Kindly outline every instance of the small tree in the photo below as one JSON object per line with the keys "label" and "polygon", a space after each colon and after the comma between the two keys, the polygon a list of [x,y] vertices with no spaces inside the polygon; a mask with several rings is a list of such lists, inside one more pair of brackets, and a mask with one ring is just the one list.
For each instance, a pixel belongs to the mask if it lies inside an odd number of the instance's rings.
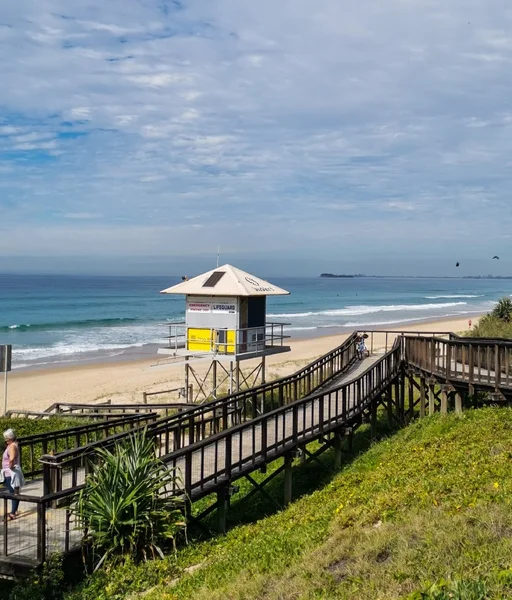
{"label": "small tree", "polygon": [[78,496],[75,511],[80,523],[86,532],[84,542],[91,544],[94,553],[102,554],[96,569],[106,560],[122,560],[128,557],[137,561],[164,555],[160,546],[167,541],[175,547],[176,536],[185,528],[183,512],[183,500],[169,494],[176,481],[175,474],[156,456],[154,444],[145,432],[130,435],[127,441],[112,452],[106,449],[99,450],[99,464],[92,466],[92,473],[86,477],[85,487]]}
{"label": "small tree", "polygon": [[512,322],[512,300],[506,297],[499,300],[492,312],[491,315],[507,323]]}

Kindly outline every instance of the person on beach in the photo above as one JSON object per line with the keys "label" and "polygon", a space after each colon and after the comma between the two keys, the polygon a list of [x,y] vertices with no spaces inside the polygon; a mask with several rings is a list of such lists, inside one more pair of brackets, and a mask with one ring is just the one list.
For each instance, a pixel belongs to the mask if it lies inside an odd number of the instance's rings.
{"label": "person on beach", "polygon": [[[15,433],[12,429],[7,429],[3,434],[6,444],[6,448],[3,454],[2,461],[2,473],[5,486],[11,494],[19,494],[20,487],[24,484],[24,479],[20,464],[20,452]],[[11,512],[7,515],[7,519],[11,520],[15,519],[18,511],[19,503],[18,499],[12,499],[11,506]]]}

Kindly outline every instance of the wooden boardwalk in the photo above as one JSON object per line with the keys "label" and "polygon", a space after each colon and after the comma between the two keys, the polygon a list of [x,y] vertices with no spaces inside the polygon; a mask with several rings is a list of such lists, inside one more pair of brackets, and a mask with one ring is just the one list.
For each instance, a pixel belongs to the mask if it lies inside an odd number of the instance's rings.
{"label": "wooden boardwalk", "polygon": [[[0,528],[0,546],[10,558],[20,557],[35,561],[37,557],[38,520],[36,506],[33,502],[22,501],[19,508],[21,516],[15,520],[8,522],[7,549],[4,545],[4,527]],[[74,520],[68,508],[47,508],[47,543],[50,551],[53,547],[60,550],[66,546],[70,549],[80,544],[81,534],[75,527]],[[261,450],[261,425],[252,436],[249,430],[234,438],[235,442],[231,450],[233,461],[242,457],[244,461],[249,460],[252,452]],[[378,354],[353,365],[346,374],[329,382],[327,387],[331,388],[354,380],[365,370],[381,358]],[[267,425],[267,440],[273,443],[290,432],[291,421],[288,416],[284,421],[275,420]],[[39,478],[28,482],[22,491],[23,496],[43,497],[43,479]],[[319,406],[300,409],[305,428],[310,427],[318,416]],[[201,475],[211,476],[212,469],[202,471],[198,461],[194,461],[198,464],[194,470],[194,485],[199,486]],[[213,450],[208,462],[213,466],[216,460],[223,460],[225,456],[225,446],[217,449],[216,457]],[[64,490],[72,487],[71,473],[64,473],[62,484]],[[85,469],[78,469],[77,486],[85,482]],[[326,400],[325,410],[334,412],[335,408],[334,404],[330,405]],[[4,504],[0,502],[2,506],[0,513],[3,517]],[[7,508],[10,510],[10,500]]]}
{"label": "wooden boardwalk", "polygon": [[[290,467],[294,456],[314,440],[331,445],[358,426],[365,417],[373,421],[378,404],[387,402],[388,414],[404,415],[407,376],[409,380],[410,417],[414,414],[414,388],[419,378],[423,403],[419,415],[425,414],[425,396],[430,398],[429,407],[434,410],[433,388],[437,389],[436,398],[442,395],[441,410],[447,410],[446,400],[450,394],[459,398],[456,408],[460,406],[460,390],[466,389],[470,393],[481,390],[512,400],[512,343],[402,336],[388,353],[353,362],[353,356],[337,353],[337,368],[325,361],[318,368],[325,382],[312,387],[308,367],[301,373],[300,390],[315,390],[302,398],[297,394],[297,380],[289,378],[277,385],[267,384],[262,393],[257,387],[243,394],[216,401],[197,412],[187,412],[171,425],[155,423],[149,430],[160,442],[157,446],[163,461],[180,474],[181,482],[172,493],[185,493],[193,501],[214,492],[223,499],[229,486],[237,479],[263,467],[277,458],[284,457],[284,468]],[[68,552],[80,544],[81,534],[75,527],[69,508],[55,508],[55,496],[44,496],[43,479],[35,479],[24,487],[20,509],[23,516],[0,527],[0,572],[7,573],[6,567],[20,561],[35,564],[53,550]],[[78,466],[72,471],[62,470],[59,495],[68,499],[85,480],[85,470]],[[268,399],[269,389],[271,403],[266,412],[260,409]],[[276,407],[274,391],[280,400]],[[7,505],[5,497],[1,510]]]}
{"label": "wooden boardwalk", "polygon": [[[380,359],[382,355],[375,355],[358,363],[345,375],[332,381],[322,389],[324,396],[320,401],[312,401],[304,403],[295,410],[291,407],[282,413],[274,415],[253,427],[248,426],[240,429],[229,438],[229,443],[225,438],[219,443],[216,439],[192,453],[191,489],[194,496],[200,496],[217,486],[219,479],[235,479],[248,468],[252,470],[255,458],[262,455],[265,442],[268,448],[282,449],[288,445],[291,449],[293,445],[294,424],[296,428],[295,434],[299,438],[305,438],[308,432],[320,431],[320,424],[326,419],[336,421],[342,413],[342,397],[335,392],[329,392],[334,388],[353,382],[364,372]],[[353,416],[356,405],[356,388],[350,386],[345,399],[348,420]],[[185,464],[186,460],[184,457],[173,463],[183,479],[186,468]],[[231,465],[230,474],[219,473],[226,462]],[[269,452],[265,458],[269,460]],[[232,454],[227,457],[227,451]]]}

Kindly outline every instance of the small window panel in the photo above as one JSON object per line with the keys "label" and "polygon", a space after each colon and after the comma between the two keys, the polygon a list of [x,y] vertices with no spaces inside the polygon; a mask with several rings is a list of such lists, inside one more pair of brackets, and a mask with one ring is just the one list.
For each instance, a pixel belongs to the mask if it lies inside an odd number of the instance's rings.
{"label": "small window panel", "polygon": [[213,288],[220,280],[225,274],[225,272],[214,271],[210,276],[205,282],[202,287],[209,287]]}

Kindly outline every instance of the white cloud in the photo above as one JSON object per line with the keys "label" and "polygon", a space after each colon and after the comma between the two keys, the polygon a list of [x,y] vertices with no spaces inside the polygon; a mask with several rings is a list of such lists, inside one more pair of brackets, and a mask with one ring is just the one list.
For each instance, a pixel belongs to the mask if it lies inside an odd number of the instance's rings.
{"label": "white cloud", "polygon": [[[508,194],[512,137],[510,62],[512,57],[511,12],[506,0],[455,0],[448,4],[440,0],[369,0],[365,3],[312,0],[183,0],[181,9],[166,1],[69,3],[64,0],[28,0],[3,6],[0,53],[10,58],[0,65],[2,115],[0,119],[0,212],[13,234],[5,253],[68,251],[70,240],[66,233],[70,220],[80,220],[80,232],[72,228],[76,250],[122,252],[136,245],[140,253],[177,251],[184,243],[190,253],[205,251],[223,235],[241,250],[282,247],[319,253],[338,249],[339,238],[367,225],[376,244],[391,245],[403,229],[402,219],[414,220],[417,252],[431,248],[424,240],[437,228],[437,244],[449,244],[481,223],[492,223],[496,235],[505,235],[512,221]],[[53,214],[53,239],[39,230],[47,214]],[[460,218],[470,212],[472,221],[460,228]],[[101,215],[104,229],[97,227],[96,215]],[[111,229],[115,246],[107,241]],[[253,241],[246,232],[257,232]]]}
{"label": "white cloud", "polygon": [[82,120],[89,119],[91,113],[90,108],[86,107],[74,107],[76,108],[72,108],[69,112],[69,115],[72,120]]}

